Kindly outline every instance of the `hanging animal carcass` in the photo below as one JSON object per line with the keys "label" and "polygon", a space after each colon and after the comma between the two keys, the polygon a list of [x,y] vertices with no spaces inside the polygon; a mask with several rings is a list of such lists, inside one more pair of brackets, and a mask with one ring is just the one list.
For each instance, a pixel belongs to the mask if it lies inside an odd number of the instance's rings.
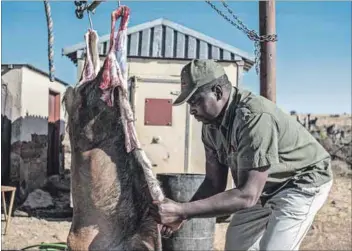
{"label": "hanging animal carcass", "polygon": [[[85,36],[86,44],[86,59],[81,80],[75,88],[68,88],[63,100],[68,116],[68,128],[72,152],[72,166],[71,174],[72,184],[73,216],[71,228],[68,237],[68,247],[72,250],[161,250],[160,237],[157,223],[151,215],[152,204],[153,200],[163,201],[164,196],[151,170],[151,165],[140,146],[133,123],[133,115],[127,97],[127,61],[126,57],[127,37],[127,26],[129,18],[129,10],[126,6],[122,6],[112,14],[110,49],[101,70],[99,64],[99,56],[97,52],[98,37],[95,31],[89,30]],[[116,19],[122,16],[118,35],[114,37]]]}

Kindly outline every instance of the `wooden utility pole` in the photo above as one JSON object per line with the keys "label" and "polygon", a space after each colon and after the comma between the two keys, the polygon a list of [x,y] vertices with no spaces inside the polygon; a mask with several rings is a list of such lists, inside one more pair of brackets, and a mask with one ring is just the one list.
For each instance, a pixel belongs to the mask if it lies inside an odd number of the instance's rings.
{"label": "wooden utility pole", "polygon": [[[270,100],[276,103],[276,42],[269,42],[266,41],[261,43],[260,73],[260,95],[265,97]],[[265,35],[276,34],[275,5],[275,0],[268,0],[264,1],[259,1],[259,30],[260,36]]]}

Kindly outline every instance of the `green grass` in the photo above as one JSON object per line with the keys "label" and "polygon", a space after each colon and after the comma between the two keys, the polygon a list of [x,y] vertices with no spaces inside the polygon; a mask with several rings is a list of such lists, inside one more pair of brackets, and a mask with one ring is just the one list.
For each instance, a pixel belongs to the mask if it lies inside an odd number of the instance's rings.
{"label": "green grass", "polygon": [[41,244],[33,245],[23,248],[22,250],[32,249],[36,247],[41,251],[52,251],[63,250],[67,250],[67,246],[65,242],[53,243],[46,243],[42,242]]}

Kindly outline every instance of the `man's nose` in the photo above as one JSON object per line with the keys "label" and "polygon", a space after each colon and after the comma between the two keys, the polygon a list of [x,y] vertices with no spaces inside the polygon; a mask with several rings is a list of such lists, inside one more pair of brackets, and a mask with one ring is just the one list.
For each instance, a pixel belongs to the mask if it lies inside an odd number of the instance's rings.
{"label": "man's nose", "polygon": [[190,106],[190,114],[192,115],[196,115],[197,113],[196,109],[194,107]]}

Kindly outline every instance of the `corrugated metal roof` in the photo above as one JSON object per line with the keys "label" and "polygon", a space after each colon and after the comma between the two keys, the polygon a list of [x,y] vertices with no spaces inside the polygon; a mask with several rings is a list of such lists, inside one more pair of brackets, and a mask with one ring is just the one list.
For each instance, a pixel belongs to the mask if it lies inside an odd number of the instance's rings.
{"label": "corrugated metal roof", "polygon": [[[168,20],[161,18],[156,20],[138,25],[128,28],[127,53],[128,57],[153,58],[178,59],[191,59],[195,58],[204,59],[213,59],[223,61],[233,61],[244,60],[245,64],[244,69],[248,70],[254,65],[254,57],[241,50],[198,32]],[[78,57],[85,51],[85,42],[80,43],[63,49],[62,54],[68,56],[76,65]],[[109,40],[110,34],[100,37],[99,48],[100,55],[104,56],[108,53]]]}

